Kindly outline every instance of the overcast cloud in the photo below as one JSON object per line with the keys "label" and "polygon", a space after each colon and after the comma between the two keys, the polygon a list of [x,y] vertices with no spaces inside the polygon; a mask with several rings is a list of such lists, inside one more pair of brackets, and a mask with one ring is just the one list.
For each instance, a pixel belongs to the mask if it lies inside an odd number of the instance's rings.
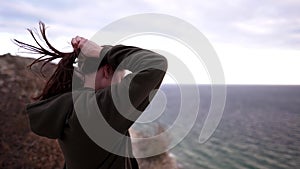
{"label": "overcast cloud", "polygon": [[295,48],[299,46],[300,42],[300,1],[294,0],[268,0],[264,1],[252,0],[209,1],[163,0],[139,0],[126,1],[118,0],[93,0],[86,2],[77,0],[73,1],[69,0],[64,1],[58,0],[47,1],[31,0],[12,0],[1,2],[0,21],[0,32],[19,33],[25,32],[23,28],[32,27],[36,27],[38,21],[42,19],[46,24],[60,27],[50,31],[56,31],[58,37],[62,34],[70,35],[85,33],[86,31],[95,32],[104,26],[120,18],[134,14],[150,12],[155,12],[167,14],[175,16],[185,20],[193,24],[210,39],[217,42],[234,43],[249,45],[268,46],[277,46]]}
{"label": "overcast cloud", "polygon": [[[266,64],[270,73],[263,76],[268,76],[277,69],[278,65],[272,64],[271,59],[262,58],[265,62],[254,63],[258,60],[252,60],[254,65],[244,62],[250,54],[246,57],[245,52],[250,53],[261,59],[261,49],[266,50],[263,54],[270,56],[276,55],[276,64],[282,63],[285,71],[280,72],[285,79],[288,73],[294,80],[286,81],[275,81],[279,84],[300,84],[300,80],[295,80],[295,74],[300,71],[299,68],[293,67],[290,71],[291,65],[289,64],[299,61],[294,59],[299,57],[300,33],[300,0],[231,0],[226,1],[170,0],[132,0],[128,1],[116,0],[92,0],[88,1],[74,0],[53,0],[49,1],[31,0],[0,0],[1,5],[0,10],[0,33],[2,46],[0,50],[0,54],[10,52],[14,54],[17,48],[11,43],[10,39],[16,38],[21,40],[29,37],[26,28],[33,28],[38,26],[38,21],[43,21],[52,29],[48,29],[49,39],[60,40],[64,43],[69,42],[72,37],[78,35],[84,36],[88,38],[92,36],[103,27],[122,17],[143,13],[159,13],[171,15],[187,21],[196,27],[207,37],[214,47],[218,47],[217,51],[223,64],[227,78],[240,83],[239,79],[245,78],[242,73],[247,73],[260,80],[265,78],[258,75],[264,73]],[[261,64],[261,69],[256,72],[248,71],[255,65]],[[281,50],[281,56],[277,56],[273,49]],[[289,55],[290,61],[281,60],[285,55]],[[237,72],[243,72],[234,76],[231,76]],[[238,67],[232,64],[233,61],[237,63]],[[262,83],[272,83],[272,80],[264,82]],[[274,79],[278,80],[275,72]],[[254,83],[261,83],[254,80]],[[174,25],[165,25],[171,27]]]}

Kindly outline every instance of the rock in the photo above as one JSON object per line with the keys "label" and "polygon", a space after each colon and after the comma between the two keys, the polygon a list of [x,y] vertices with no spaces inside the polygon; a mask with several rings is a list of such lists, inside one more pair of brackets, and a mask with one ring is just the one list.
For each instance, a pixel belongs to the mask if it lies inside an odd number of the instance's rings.
{"label": "rock", "polygon": [[[170,143],[170,138],[167,136],[163,136],[165,137],[160,137],[154,140],[148,140],[132,141],[133,151],[134,155],[137,157],[141,157],[145,156],[147,158],[137,158],[137,160],[141,169],[181,169],[177,163],[174,157],[168,152],[164,152],[160,154],[157,153],[161,151],[159,150],[166,150]],[[150,137],[152,136],[147,133],[143,133],[131,129],[129,130],[132,138],[145,138]],[[161,133],[165,130],[162,126],[158,125],[156,129],[155,134],[157,135]],[[151,156],[149,157],[150,154],[157,154],[159,155]]]}

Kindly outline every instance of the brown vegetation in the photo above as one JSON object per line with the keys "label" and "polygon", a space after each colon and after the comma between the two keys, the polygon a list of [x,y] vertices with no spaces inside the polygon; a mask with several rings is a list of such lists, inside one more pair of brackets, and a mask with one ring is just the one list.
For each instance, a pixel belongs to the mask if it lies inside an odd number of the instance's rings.
{"label": "brown vegetation", "polygon": [[[12,56],[8,54],[0,56],[0,93],[1,97],[0,108],[0,116],[1,114],[0,123],[0,168],[11,169],[20,168],[29,169],[41,168],[45,169],[50,168],[48,169],[62,168],[63,162],[63,157],[58,145],[55,140],[52,140],[40,137],[34,134],[30,131],[27,115],[25,113],[25,107],[26,103],[30,102],[30,96],[38,93],[41,89],[44,82],[42,78],[39,78],[32,73],[26,70],[24,67],[34,60],[27,58],[23,58]],[[49,64],[45,69],[45,73],[48,74],[55,68],[55,64]]]}

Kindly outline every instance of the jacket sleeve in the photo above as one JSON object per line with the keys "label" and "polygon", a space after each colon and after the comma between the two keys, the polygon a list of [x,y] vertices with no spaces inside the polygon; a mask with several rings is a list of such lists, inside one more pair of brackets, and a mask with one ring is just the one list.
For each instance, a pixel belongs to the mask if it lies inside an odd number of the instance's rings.
{"label": "jacket sleeve", "polygon": [[112,47],[106,52],[100,55],[106,55],[108,61],[114,68],[130,70],[132,73],[128,75],[119,83],[98,91],[96,91],[96,97],[101,113],[109,124],[116,130],[123,133],[129,129],[130,127],[146,108],[155,94],[161,83],[165,75],[167,68],[167,59],[161,55],[151,51],[131,46],[118,45]]}

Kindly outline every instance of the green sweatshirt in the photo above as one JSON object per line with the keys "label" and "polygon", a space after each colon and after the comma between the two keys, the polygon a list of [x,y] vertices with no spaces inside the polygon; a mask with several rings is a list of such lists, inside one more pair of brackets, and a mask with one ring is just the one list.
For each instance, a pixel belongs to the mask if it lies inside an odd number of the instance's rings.
{"label": "green sweatshirt", "polygon": [[[149,97],[151,91],[159,88],[167,69],[167,61],[165,57],[151,51],[131,46],[117,45],[115,46],[105,46],[101,52],[100,57],[107,57],[108,62],[123,69],[130,70],[132,73],[128,75],[119,83],[96,91],[90,88],[81,88],[74,91],[54,96],[50,98],[33,103],[27,104],[26,108],[30,121],[31,130],[38,135],[58,140],[65,159],[66,165],[68,169],[132,169],[137,169],[138,165],[136,160],[132,154],[132,150],[130,136],[128,130],[149,104],[153,96]],[[109,140],[113,149],[122,154],[128,154],[124,157],[99,146],[85,131],[80,119],[91,122],[91,125],[96,124],[92,132],[107,141],[107,131],[100,121],[96,121],[99,116],[98,112],[113,129],[121,134],[119,138]],[[94,99],[96,103],[97,108],[92,104]],[[128,104],[128,100],[128,95],[131,104]]]}

